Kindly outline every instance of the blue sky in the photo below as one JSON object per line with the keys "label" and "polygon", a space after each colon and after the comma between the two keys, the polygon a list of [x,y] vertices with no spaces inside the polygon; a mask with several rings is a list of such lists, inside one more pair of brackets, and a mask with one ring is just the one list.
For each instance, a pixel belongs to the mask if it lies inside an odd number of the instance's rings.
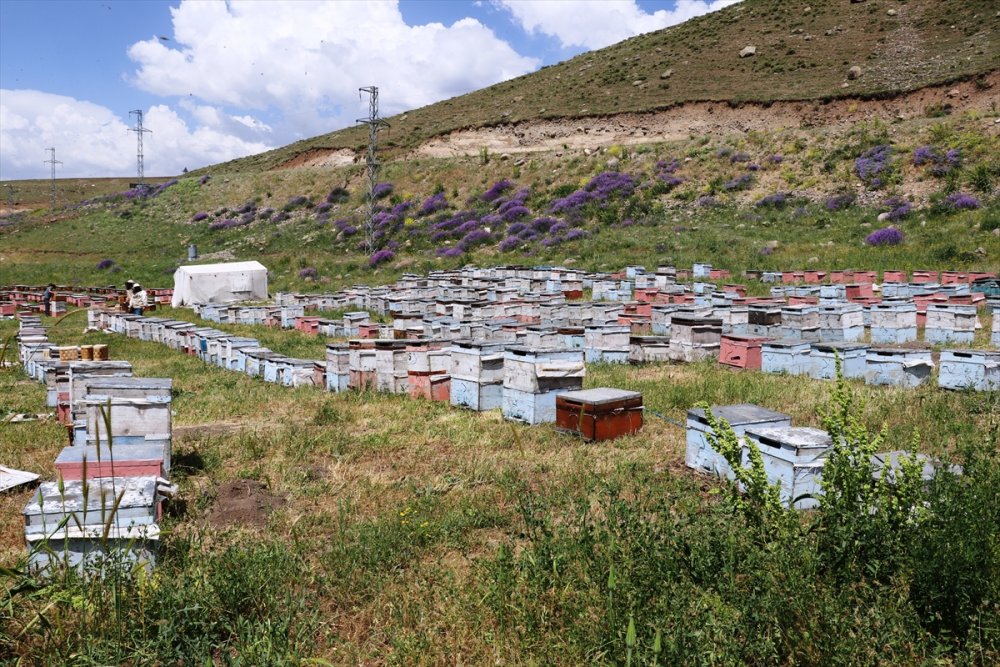
{"label": "blue sky", "polygon": [[168,175],[268,149],[344,127],[366,112],[356,88],[373,83],[379,86],[383,112],[388,115],[474,90],[621,40],[733,4],[736,0],[482,0],[477,2],[417,0],[232,0],[226,3],[209,0],[0,0],[0,180],[46,177],[45,148],[55,146],[63,177],[129,176],[135,172],[135,136],[128,133],[130,109],[143,109],[150,134],[145,138],[146,175]]}

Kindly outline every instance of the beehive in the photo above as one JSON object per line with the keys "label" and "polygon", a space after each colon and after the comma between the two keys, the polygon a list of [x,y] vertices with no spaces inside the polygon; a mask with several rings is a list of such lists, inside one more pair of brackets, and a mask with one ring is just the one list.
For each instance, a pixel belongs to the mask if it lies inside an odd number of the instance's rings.
{"label": "beehive", "polygon": [[819,505],[818,497],[822,494],[821,479],[824,459],[819,457],[830,448],[832,441],[828,433],[816,428],[783,426],[779,427],[765,427],[753,426],[745,430],[744,465],[748,462],[749,443],[754,443],[760,451],[769,483],[780,485],[780,498],[783,504],[799,509],[809,509]]}
{"label": "beehive", "polygon": [[589,441],[603,441],[638,432],[643,424],[643,403],[641,393],[609,388],[599,388],[559,393],[556,397],[556,426],[564,431],[576,434]]}
{"label": "beehive", "polygon": [[1000,352],[970,350],[945,350],[941,351],[939,374],[939,386],[946,389],[986,391],[1000,390]]}
{"label": "beehive", "polygon": [[768,339],[759,337],[724,334],[721,338],[719,360],[721,364],[745,369],[760,370],[762,362],[762,346]]}
{"label": "beehive", "polygon": [[761,355],[761,370],[766,373],[785,373],[791,375],[803,375],[809,372],[809,357],[811,350],[811,344],[805,341],[797,340],[780,339],[767,341],[762,344]]}
{"label": "beehive", "polygon": [[865,383],[871,385],[889,385],[907,387],[915,387],[927,381],[933,371],[934,365],[930,350],[922,350],[899,348],[870,348],[866,355]]}
{"label": "beehive", "polygon": [[917,318],[916,305],[911,302],[872,304],[869,308],[871,320],[870,327],[872,344],[900,344],[917,340]]}
{"label": "beehive", "polygon": [[836,375],[836,358],[840,358],[842,374],[844,378],[863,378],[867,367],[867,355],[868,345],[862,343],[840,342],[830,342],[828,343],[813,343],[809,354],[808,375],[816,379],[834,379]]}
{"label": "beehive", "polygon": [[[685,463],[689,468],[723,477],[732,478],[732,471],[726,460],[711,447],[708,436],[713,433],[703,408],[693,408],[688,411],[687,418]],[[773,426],[791,426],[791,416],[750,404],[738,404],[725,406],[712,406],[711,410],[716,419],[726,420],[737,435],[742,436],[747,428]]]}
{"label": "beehive", "polygon": [[938,304],[927,304],[924,338],[925,342],[935,344],[954,343],[971,344],[974,339],[978,317],[976,307],[972,305]]}

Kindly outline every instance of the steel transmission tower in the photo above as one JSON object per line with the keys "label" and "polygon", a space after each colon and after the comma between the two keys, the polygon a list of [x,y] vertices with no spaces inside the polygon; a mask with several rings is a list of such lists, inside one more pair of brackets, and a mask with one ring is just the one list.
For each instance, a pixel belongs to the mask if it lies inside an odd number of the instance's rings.
{"label": "steel transmission tower", "polygon": [[359,88],[359,93],[369,93],[369,114],[367,118],[358,119],[357,122],[367,124],[369,137],[366,165],[369,182],[368,203],[368,217],[365,227],[365,241],[368,254],[371,255],[374,251],[375,191],[380,164],[377,156],[378,132],[383,127],[388,127],[389,124],[378,116],[378,86],[373,86]]}
{"label": "steel transmission tower", "polygon": [[137,134],[137,168],[138,186],[144,185],[144,166],[143,143],[143,134],[152,131],[143,127],[143,110],[134,110],[129,112],[129,116],[136,115],[136,127],[127,129]]}
{"label": "steel transmission tower", "polygon": [[51,165],[51,176],[50,199],[50,208],[54,209],[56,205],[56,164],[64,164],[60,161],[56,160],[55,155],[55,147],[46,149],[46,150],[50,152],[50,159],[43,163]]}

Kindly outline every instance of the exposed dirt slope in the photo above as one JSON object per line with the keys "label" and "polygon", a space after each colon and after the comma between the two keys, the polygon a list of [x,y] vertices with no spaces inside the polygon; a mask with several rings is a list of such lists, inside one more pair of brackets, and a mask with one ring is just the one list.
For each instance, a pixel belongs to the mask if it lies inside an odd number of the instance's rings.
{"label": "exposed dirt slope", "polygon": [[[412,151],[413,157],[445,157],[479,154],[484,148],[492,154],[595,149],[615,144],[628,145],[687,139],[692,135],[722,136],[753,131],[769,131],[787,128],[824,127],[833,131],[859,122],[876,118],[888,121],[923,117],[933,108],[950,108],[951,114],[972,110],[988,111],[997,105],[1000,94],[1000,70],[977,81],[929,87],[883,100],[839,99],[828,102],[776,102],[771,104],[702,102],[679,105],[671,110],[648,113],[630,113],[601,117],[525,121],[492,127],[459,130],[429,140]],[[284,164],[281,168],[343,166],[363,159],[363,155],[341,149],[313,149]]]}

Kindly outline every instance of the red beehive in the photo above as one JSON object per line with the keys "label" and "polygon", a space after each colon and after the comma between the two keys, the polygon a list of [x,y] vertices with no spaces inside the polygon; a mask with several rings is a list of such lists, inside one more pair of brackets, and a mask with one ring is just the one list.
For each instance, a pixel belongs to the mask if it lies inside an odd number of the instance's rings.
{"label": "red beehive", "polygon": [[813,270],[805,271],[804,275],[804,279],[806,283],[813,284],[817,284],[823,282],[826,278],[827,274],[825,271]]}
{"label": "red beehive", "polygon": [[907,282],[907,276],[905,271],[892,271],[888,270],[883,272],[883,282]]}
{"label": "red beehive", "polygon": [[971,282],[970,277],[968,273],[953,271],[945,271],[941,273],[941,285],[958,284],[963,284]]}
{"label": "red beehive", "polygon": [[721,337],[719,363],[744,369],[761,370],[761,352],[762,344],[768,340],[767,338],[726,334]]}
{"label": "red beehive", "polygon": [[729,270],[721,269],[711,269],[709,272],[709,279],[715,281],[722,280],[730,278],[731,274]]}
{"label": "red beehive", "polygon": [[556,425],[560,430],[579,435],[589,441],[603,441],[638,432],[643,425],[643,403],[641,393],[611,388],[598,388],[561,393],[556,396]]}
{"label": "red beehive", "polygon": [[937,283],[939,279],[938,272],[925,270],[913,270],[911,281],[918,284],[931,283]]}

